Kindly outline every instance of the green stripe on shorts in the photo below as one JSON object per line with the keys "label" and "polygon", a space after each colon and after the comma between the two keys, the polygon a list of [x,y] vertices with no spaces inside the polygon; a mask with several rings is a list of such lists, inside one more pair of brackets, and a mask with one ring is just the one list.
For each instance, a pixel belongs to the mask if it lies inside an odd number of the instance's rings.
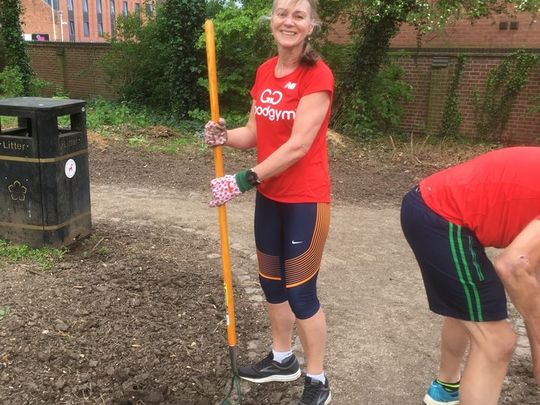
{"label": "green stripe on shorts", "polygon": [[[472,277],[470,271],[466,258],[461,235],[462,231],[462,227],[449,223],[449,237],[451,253],[459,280],[463,288],[467,303],[468,314],[471,321],[482,321],[483,317],[479,293]],[[476,318],[474,309],[476,306],[477,317]]]}

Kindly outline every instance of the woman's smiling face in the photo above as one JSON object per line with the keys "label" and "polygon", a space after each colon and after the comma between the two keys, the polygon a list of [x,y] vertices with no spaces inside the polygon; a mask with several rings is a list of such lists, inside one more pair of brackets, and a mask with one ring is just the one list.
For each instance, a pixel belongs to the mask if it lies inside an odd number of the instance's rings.
{"label": "woman's smiling face", "polygon": [[271,24],[272,32],[278,46],[285,49],[289,49],[298,47],[302,48],[305,40],[313,31],[313,24],[311,14],[311,8],[308,0],[278,0],[272,13]]}

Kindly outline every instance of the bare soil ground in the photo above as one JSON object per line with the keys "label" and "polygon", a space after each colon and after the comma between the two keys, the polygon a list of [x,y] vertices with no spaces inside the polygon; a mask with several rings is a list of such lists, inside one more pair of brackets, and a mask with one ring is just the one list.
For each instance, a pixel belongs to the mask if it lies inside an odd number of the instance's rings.
{"label": "bare soil ground", "polygon": [[[215,213],[202,203],[210,197],[207,186],[213,174],[212,153],[201,146],[184,147],[180,153],[170,154],[129,147],[125,138],[105,139],[92,133],[90,157],[94,226],[92,236],[71,246],[64,260],[47,273],[32,264],[0,262],[0,308],[9,308],[9,315],[0,320],[0,404],[216,404],[223,398],[231,375],[225,331],[225,311],[218,246],[209,226],[217,221]],[[429,376],[435,372],[436,345],[423,349],[419,323],[434,322],[423,305],[422,290],[416,270],[411,280],[399,281],[402,289],[418,288],[418,303],[390,290],[373,325],[365,325],[366,319],[349,320],[354,316],[358,297],[347,291],[343,303],[332,295],[344,288],[328,276],[321,277],[321,291],[329,306],[331,372],[336,390],[334,404],[395,404],[396,399],[369,377],[385,375],[392,381],[396,370],[387,365],[415,358],[398,382],[401,400],[401,404],[419,404]],[[401,196],[424,175],[487,150],[490,146],[410,144],[394,147],[391,140],[361,146],[334,136],[330,150],[336,223],[350,221],[345,212],[373,213],[374,223],[397,212]],[[265,354],[268,342],[267,323],[257,286],[253,254],[248,243],[252,210],[248,198],[234,208],[242,231],[233,242],[233,264],[236,269],[234,290],[240,364]],[[540,394],[533,381],[527,353],[520,354],[512,364],[500,403],[507,404],[540,404]],[[243,404],[290,404],[299,396],[302,382],[259,385],[242,383]],[[228,151],[224,156],[228,173],[253,164],[254,154]],[[345,245],[333,231],[334,245],[330,245],[327,266],[339,266]],[[393,260],[415,266],[399,240]],[[351,282],[374,285],[376,281],[369,273],[359,273]],[[386,334],[386,328],[397,314],[406,320]],[[357,261],[370,262],[369,252],[361,250],[352,254]],[[354,381],[346,380],[353,370],[345,367],[351,359],[362,365],[354,370]],[[156,130],[151,146],[171,134]],[[367,299],[378,309],[380,296]],[[385,283],[391,284],[399,278],[390,273]],[[429,362],[421,370],[417,359]],[[368,296],[372,290],[363,287],[362,293]],[[373,223],[355,225],[376,228]],[[426,336],[432,344],[438,337]],[[359,350],[352,342],[365,345]],[[415,310],[423,314],[415,319]],[[392,306],[393,296],[399,305]]]}

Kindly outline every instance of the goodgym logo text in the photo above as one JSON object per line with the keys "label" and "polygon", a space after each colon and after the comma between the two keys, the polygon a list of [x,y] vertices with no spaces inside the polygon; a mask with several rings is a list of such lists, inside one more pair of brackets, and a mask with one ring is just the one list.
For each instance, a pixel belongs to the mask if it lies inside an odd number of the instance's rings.
{"label": "goodgym logo text", "polygon": [[295,110],[281,110],[276,107],[283,99],[283,93],[277,90],[273,91],[270,89],[265,89],[260,96],[260,100],[261,104],[267,104],[266,108],[261,105],[256,106],[255,111],[256,115],[262,116],[267,118],[271,121],[288,120],[295,120]]}

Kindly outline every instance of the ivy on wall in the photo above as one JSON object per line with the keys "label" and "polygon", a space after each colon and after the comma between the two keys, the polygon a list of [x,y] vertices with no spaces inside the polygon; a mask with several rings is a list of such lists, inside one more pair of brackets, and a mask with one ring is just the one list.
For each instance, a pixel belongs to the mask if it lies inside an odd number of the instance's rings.
{"label": "ivy on wall", "polygon": [[455,69],[447,98],[446,100],[440,127],[438,133],[439,137],[454,137],[459,135],[460,127],[462,123],[463,119],[462,115],[459,110],[459,88],[462,77],[465,64],[465,58],[463,55],[459,55],[457,61]]}
{"label": "ivy on wall", "polygon": [[527,82],[529,73],[531,68],[538,63],[539,56],[534,54],[529,53],[523,50],[519,50],[505,58],[501,63],[490,71],[487,77],[484,91],[482,93],[477,90],[473,91],[472,101],[477,135],[481,138],[499,139],[507,124],[511,112],[518,95],[523,87]]}
{"label": "ivy on wall", "polygon": [[31,82],[33,73],[27,53],[25,43],[22,36],[22,31],[20,21],[20,16],[22,13],[22,8],[19,0],[0,0],[0,36],[3,43],[3,49],[5,60],[5,66],[17,69],[21,76],[24,91],[24,95],[30,95],[31,89]]}

